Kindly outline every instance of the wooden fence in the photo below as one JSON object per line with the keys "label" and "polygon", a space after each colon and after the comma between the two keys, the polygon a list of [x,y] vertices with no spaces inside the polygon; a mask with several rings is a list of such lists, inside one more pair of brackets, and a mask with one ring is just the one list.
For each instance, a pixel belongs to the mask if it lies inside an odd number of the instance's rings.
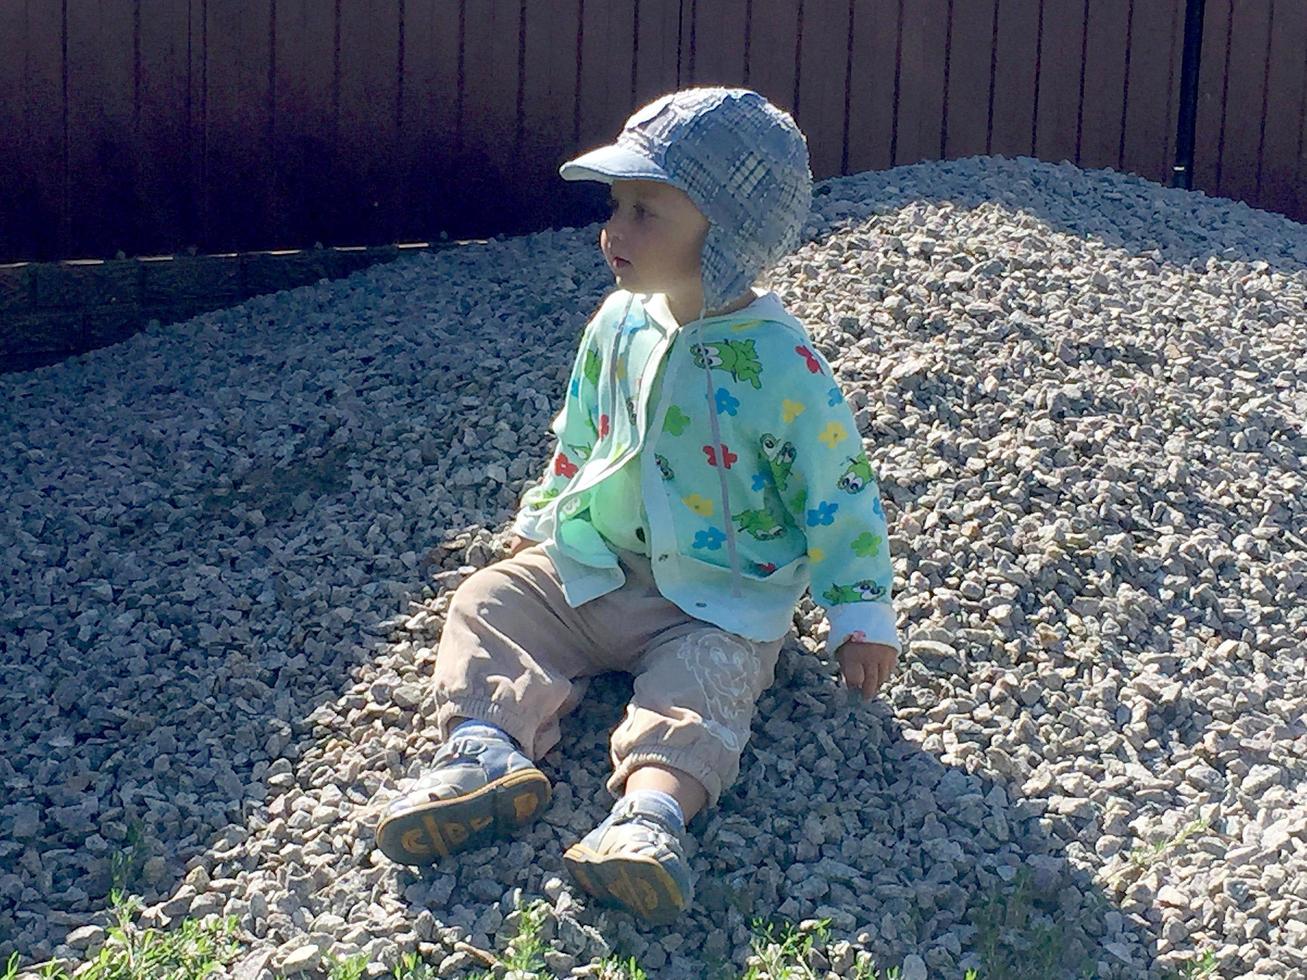
{"label": "wooden fence", "polygon": [[[560,162],[612,137],[631,110],[663,92],[693,84],[748,85],[792,112],[808,136],[816,179],[930,159],[986,154],[1025,155],[1130,171],[1166,183],[1173,162],[1185,3],[1175,0],[0,0],[0,262],[163,253],[367,244],[513,233],[598,218],[596,189],[558,179]],[[1302,0],[1206,0],[1194,187],[1307,219],[1304,131],[1307,6]]]}

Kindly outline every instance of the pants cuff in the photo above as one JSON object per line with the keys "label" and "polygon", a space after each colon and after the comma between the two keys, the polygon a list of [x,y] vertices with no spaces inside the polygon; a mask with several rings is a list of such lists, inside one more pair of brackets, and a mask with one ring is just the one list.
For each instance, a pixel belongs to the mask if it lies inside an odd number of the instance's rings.
{"label": "pants cuff", "polygon": [[707,795],[705,809],[716,806],[721,794],[726,787],[717,771],[707,764],[694,753],[674,749],[638,748],[629,752],[621,761],[606,783],[606,787],[614,798],[621,798],[627,778],[634,769],[646,764],[661,764],[684,772],[699,781]]}
{"label": "pants cuff", "polygon": [[462,698],[455,701],[443,700],[437,710],[436,719],[441,741],[448,740],[451,720],[456,717],[468,718],[493,723],[508,733],[522,748],[522,753],[532,760],[536,759],[535,744],[536,731],[534,727],[527,727],[520,714],[515,713],[508,707],[497,704],[485,698]]}

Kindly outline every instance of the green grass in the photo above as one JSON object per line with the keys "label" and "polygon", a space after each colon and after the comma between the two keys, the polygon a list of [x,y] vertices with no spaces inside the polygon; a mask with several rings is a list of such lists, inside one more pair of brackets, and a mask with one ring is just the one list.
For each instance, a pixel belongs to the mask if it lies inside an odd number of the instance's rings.
{"label": "green grass", "polygon": [[[141,906],[135,897],[125,898],[115,890],[111,895],[111,904],[117,923],[106,930],[106,940],[93,957],[75,968],[76,980],[198,980],[209,975],[234,959],[240,947],[234,937],[237,926],[235,918],[184,921],[178,929],[167,932],[152,928],[141,928],[135,922]],[[58,960],[30,966],[21,972],[34,972],[45,980],[71,980],[73,974]],[[1,980],[15,980],[20,973],[19,958],[15,952],[0,975]]]}
{"label": "green grass", "polygon": [[124,846],[113,853],[110,858],[111,897],[115,893],[120,896],[131,894],[138,883],[148,856],[148,849],[145,839],[142,825],[139,820],[133,820],[127,826]]}
{"label": "green grass", "polygon": [[[517,971],[546,976],[547,966],[543,957],[548,947],[540,938],[540,933],[546,914],[550,907],[544,900],[537,900],[517,909],[520,914],[517,934],[508,942],[504,956],[495,958],[507,971]],[[491,980],[491,974],[485,970],[473,975],[473,980]]]}
{"label": "green grass", "polygon": [[1206,950],[1193,960],[1183,965],[1179,971],[1169,970],[1163,974],[1163,980],[1196,980],[1213,975],[1219,966],[1212,950]]}
{"label": "green grass", "polygon": [[329,980],[360,980],[365,975],[368,961],[365,953],[359,953],[350,957],[340,958],[329,954],[324,961],[327,971]]}
{"label": "green grass", "polygon": [[1177,848],[1191,837],[1211,830],[1210,820],[1199,817],[1183,827],[1171,838],[1132,849],[1127,856],[1127,865],[1116,871],[1114,877],[1134,872],[1142,873],[1155,864],[1168,852]]}
{"label": "green grass", "polygon": [[[16,952],[0,970],[0,980],[17,980],[20,972],[51,980],[201,980],[234,961],[240,949],[235,918],[187,920],[169,931],[139,926],[140,899],[126,894],[143,869],[147,850],[139,825],[129,826],[124,847],[110,858],[111,881],[110,908],[116,921],[93,956],[79,965],[53,961],[20,968]],[[992,895],[970,911],[981,968],[966,971],[963,980],[1041,980],[1072,968],[1092,976],[1093,957],[1087,954],[1079,964],[1068,964],[1066,923],[1034,921],[1038,911],[1031,888],[1031,869],[1021,867],[1004,893]],[[830,943],[829,918],[797,926],[785,920],[753,917],[750,955],[742,973],[731,963],[718,961],[713,980],[816,980],[825,973],[810,966],[811,952]],[[502,954],[463,946],[485,965],[471,980],[487,980],[504,971],[551,979],[545,957],[550,947],[539,937],[550,905],[538,899],[517,909],[517,930]],[[1194,834],[1210,829],[1208,822],[1196,819],[1168,840],[1138,848],[1129,855],[1128,869],[1146,869]],[[649,980],[636,958],[613,953],[598,962],[597,980]],[[365,953],[346,958],[326,956],[323,965],[329,980],[363,980],[368,970]],[[436,980],[436,967],[415,953],[405,953],[392,968],[393,980]],[[1204,951],[1177,971],[1168,971],[1164,980],[1198,980],[1214,975],[1218,965],[1211,951]],[[855,959],[852,976],[859,980],[900,980],[901,968],[891,967],[882,975],[864,951]]]}
{"label": "green grass", "polygon": [[1079,964],[1068,964],[1067,931],[1058,921],[1033,922],[1036,911],[1030,886],[1033,875],[1028,866],[1018,868],[1009,889],[1003,893],[990,896],[971,912],[971,922],[977,928],[976,945],[983,964],[978,977],[1011,980],[1042,980],[1071,969],[1079,970],[1084,976],[1091,976],[1095,967],[1093,956],[1086,954]]}
{"label": "green grass", "polygon": [[422,960],[417,953],[411,952],[402,955],[392,970],[392,976],[397,980],[436,980],[437,974],[436,968]]}

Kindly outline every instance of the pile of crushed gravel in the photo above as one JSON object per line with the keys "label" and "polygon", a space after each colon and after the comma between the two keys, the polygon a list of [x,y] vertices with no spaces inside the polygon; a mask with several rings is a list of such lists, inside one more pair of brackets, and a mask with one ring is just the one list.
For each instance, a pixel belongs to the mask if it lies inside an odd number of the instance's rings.
{"label": "pile of crushed gravel", "polygon": [[539,472],[579,330],[612,285],[596,248],[597,226],[463,245],[244,303],[46,368],[2,377],[0,683],[0,953],[85,958],[103,939],[105,897],[119,853],[154,925],[223,912],[239,916],[247,946],[242,974],[323,970],[327,957],[365,951],[375,970],[417,949],[447,977],[463,976],[516,931],[518,903],[546,899],[550,969],[562,976],[614,951],[636,956],[652,977],[698,977],[745,968],[752,916],[831,920],[831,938],[810,958],[818,973],[847,976],[870,959],[909,978],[952,977],[982,962],[981,910],[1030,875],[1031,920],[999,937],[1006,953],[1031,958],[1020,937],[1054,926],[1061,976],[1081,957],[1095,977],[1151,978],[1211,950],[1221,976],[1307,977],[1307,241],[1307,228],[1275,215],[1111,172],[1019,159],[975,158],[834,179],[819,186],[804,244],[771,283],[831,360],[851,398],[886,500],[905,659],[880,699],[853,702],[819,653],[824,626],[807,599],[758,713],[738,784],[693,824],[698,906],[672,928],[657,930],[592,906],[568,879],[559,854],[606,813],[607,738],[631,689],[623,674],[602,677],[542,765],[556,783],[554,804],[530,833],[422,873],[390,865],[371,845],[377,807],[435,754],[427,679],[450,590],[489,560],[523,486]]}

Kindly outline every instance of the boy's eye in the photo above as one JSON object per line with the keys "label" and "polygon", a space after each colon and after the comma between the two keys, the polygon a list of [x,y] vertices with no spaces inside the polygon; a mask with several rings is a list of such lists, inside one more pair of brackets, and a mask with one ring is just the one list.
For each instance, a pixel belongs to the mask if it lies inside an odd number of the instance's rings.
{"label": "boy's eye", "polygon": [[[607,202],[608,211],[610,215],[616,212],[620,204],[613,198],[609,198]],[[635,208],[636,215],[640,216],[646,213],[644,205],[636,203]]]}

